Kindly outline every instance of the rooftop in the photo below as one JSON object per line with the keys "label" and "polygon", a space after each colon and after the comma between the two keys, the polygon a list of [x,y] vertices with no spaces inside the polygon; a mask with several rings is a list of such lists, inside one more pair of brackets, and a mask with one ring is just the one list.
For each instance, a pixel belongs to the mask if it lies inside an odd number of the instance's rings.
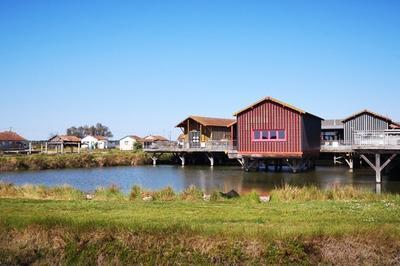
{"label": "rooftop", "polygon": [[271,97],[265,97],[260,100],[242,109],[235,113],[233,114],[236,116],[240,114],[249,109],[251,109],[260,104],[266,102],[272,102],[292,110],[301,114],[307,114],[321,119],[322,121],[323,119],[317,116],[304,111],[304,110],[301,109],[294,106],[281,101]]}
{"label": "rooftop", "polygon": [[10,131],[3,131],[5,132],[0,132],[0,141],[25,141],[25,139],[21,136],[14,132]]}
{"label": "rooftop", "polygon": [[57,135],[51,138],[50,138],[49,142],[80,142],[81,140],[80,138],[76,136],[66,135]]}
{"label": "rooftop", "polygon": [[194,116],[190,116],[184,120],[175,127],[182,127],[186,126],[186,123],[185,122],[189,119],[191,119],[203,125],[204,126],[211,126],[224,127],[228,127],[236,121],[235,119],[217,118],[212,117]]}
{"label": "rooftop", "polygon": [[346,122],[363,114],[368,114],[375,117],[380,118],[380,119],[385,121],[391,124],[397,125],[397,123],[392,121],[390,118],[377,113],[371,111],[366,109],[364,109],[359,112],[355,113],[348,117],[343,120],[342,121],[342,122]]}
{"label": "rooftop", "polygon": [[321,129],[343,129],[344,127],[343,123],[341,119],[326,119],[328,120],[323,120],[321,123]]}

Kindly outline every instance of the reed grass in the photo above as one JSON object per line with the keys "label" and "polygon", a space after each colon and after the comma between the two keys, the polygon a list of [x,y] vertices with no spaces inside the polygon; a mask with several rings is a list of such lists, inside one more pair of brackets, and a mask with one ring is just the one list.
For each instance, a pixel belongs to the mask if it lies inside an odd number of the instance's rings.
{"label": "reed grass", "polygon": [[[308,187],[301,187],[286,185],[282,187],[273,189],[270,193],[272,202],[290,202],[323,201],[352,201],[394,200],[400,199],[400,195],[396,194],[377,194],[361,188],[356,188],[348,186],[342,187],[335,187],[326,190],[322,190],[314,186]],[[153,191],[144,189],[134,184],[128,195],[124,194],[118,186],[114,184],[108,187],[97,187],[93,194],[93,200],[110,201],[114,200],[123,201],[135,201],[142,200],[146,197],[151,197],[151,200],[160,201],[204,201],[204,193],[199,189],[193,185],[188,187],[181,192],[174,191],[172,187],[168,187]],[[74,188],[68,185],[50,187],[39,185],[28,185],[17,186],[13,184],[0,182],[0,198],[16,198],[39,199],[74,200],[86,200],[85,193]],[[260,203],[260,196],[255,190],[238,198],[229,200],[240,203]],[[213,202],[224,201],[228,200],[217,191],[213,191],[209,197],[209,201]]]}
{"label": "reed grass", "polygon": [[31,185],[27,184],[28,185],[17,186],[7,183],[0,183],[0,198],[24,198],[33,199],[70,200],[84,200],[84,193],[68,185],[59,186],[51,187]]}
{"label": "reed grass", "polygon": [[350,186],[345,186],[341,187],[337,186],[326,190],[320,189],[314,186],[310,186],[300,187],[288,185],[284,185],[283,187],[277,188],[271,191],[271,197],[273,201],[285,202],[298,201],[326,200],[367,200],[382,199],[389,198],[398,197],[398,195],[384,194],[379,195],[371,191],[369,191],[363,188],[357,188]]}
{"label": "reed grass", "polygon": [[107,201],[124,201],[128,200],[126,196],[122,193],[120,189],[117,185],[114,184],[108,187],[97,187],[94,193],[94,200]]}

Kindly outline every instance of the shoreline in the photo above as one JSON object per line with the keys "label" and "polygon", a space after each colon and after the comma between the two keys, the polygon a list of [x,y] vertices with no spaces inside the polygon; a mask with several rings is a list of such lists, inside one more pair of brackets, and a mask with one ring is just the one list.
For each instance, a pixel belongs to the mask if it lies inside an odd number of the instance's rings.
{"label": "shoreline", "polygon": [[66,154],[42,154],[20,155],[4,155],[0,156],[0,172],[9,172],[16,171],[35,170],[62,169],[75,169],[101,167],[124,166],[146,165],[144,164],[148,163],[149,158],[146,153],[139,151],[125,152],[127,151],[112,150],[114,151],[100,152],[91,152],[93,153],[86,152]]}

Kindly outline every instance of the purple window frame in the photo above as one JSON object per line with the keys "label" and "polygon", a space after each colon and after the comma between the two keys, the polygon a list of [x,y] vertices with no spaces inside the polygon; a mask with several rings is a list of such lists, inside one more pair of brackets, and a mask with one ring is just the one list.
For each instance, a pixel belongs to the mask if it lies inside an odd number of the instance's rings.
{"label": "purple window frame", "polygon": [[[285,129],[253,129],[252,132],[251,137],[253,142],[282,142],[287,141],[287,134]],[[271,139],[271,132],[275,132],[275,139]],[[284,134],[284,138],[279,138],[282,131]],[[258,134],[259,138],[256,138],[256,131]],[[266,136],[267,136],[267,138],[263,138]],[[267,133],[266,135],[264,134]]]}

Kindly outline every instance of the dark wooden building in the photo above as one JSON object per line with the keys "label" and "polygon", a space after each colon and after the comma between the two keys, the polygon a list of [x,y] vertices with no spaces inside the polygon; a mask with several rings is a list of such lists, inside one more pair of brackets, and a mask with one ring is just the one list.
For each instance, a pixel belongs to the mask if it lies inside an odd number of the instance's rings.
{"label": "dark wooden building", "polygon": [[[78,152],[80,152],[81,143],[81,139],[79,137],[67,135],[57,135],[49,139],[46,145],[53,146],[56,150],[56,152],[59,152],[64,153],[64,148],[69,147],[71,151],[72,152],[73,152],[73,148],[76,147]],[[46,153],[47,151],[47,146],[46,147]]]}
{"label": "dark wooden building", "polygon": [[190,116],[181,122],[176,126],[182,129],[183,135],[181,138],[185,142],[189,143],[191,147],[199,147],[209,141],[228,141],[232,140],[232,126],[235,122],[235,119],[216,118],[197,116]]}
{"label": "dark wooden building", "polygon": [[368,110],[363,110],[354,114],[343,120],[344,132],[344,139],[345,143],[349,144],[353,144],[354,140],[354,133],[357,131],[383,131],[389,129],[398,128],[399,125],[391,120],[391,119],[382,115],[372,112]]}
{"label": "dark wooden building", "polygon": [[322,121],[321,128],[321,139],[325,141],[339,141],[344,139],[344,127],[342,121],[339,119],[328,119],[330,120],[326,120]]}
{"label": "dark wooden building", "polygon": [[321,118],[306,112],[298,108],[270,97],[266,97],[255,103],[241,110],[235,114],[237,118],[237,141],[238,153],[241,157],[246,159],[259,158],[291,159],[304,159],[317,157],[320,150],[321,126]]}
{"label": "dark wooden building", "polygon": [[0,132],[0,150],[16,150],[25,149],[27,145],[27,143],[26,139],[14,132],[10,131],[3,131],[5,132]]}

